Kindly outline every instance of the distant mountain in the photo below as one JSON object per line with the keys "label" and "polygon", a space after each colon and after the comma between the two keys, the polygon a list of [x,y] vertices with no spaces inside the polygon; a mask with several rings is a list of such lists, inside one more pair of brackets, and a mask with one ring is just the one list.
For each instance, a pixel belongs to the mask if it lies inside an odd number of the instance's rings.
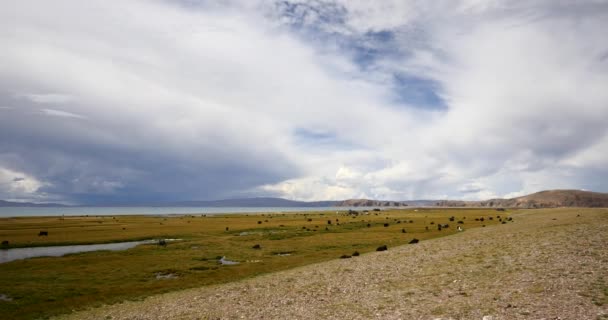
{"label": "distant mountain", "polygon": [[166,206],[180,206],[203,207],[328,207],[337,206],[339,201],[323,201],[309,202],[289,200],[281,198],[263,197],[251,198],[229,199],[222,200],[200,201],[184,201],[169,203]]}
{"label": "distant mountain", "polygon": [[576,190],[547,190],[520,197],[509,199],[493,199],[482,201],[460,201],[450,200],[440,201],[436,203],[437,206],[446,207],[493,207],[516,208],[545,208],[568,207],[608,207],[608,193],[604,193]]}
{"label": "distant mountain", "polygon": [[350,200],[339,201],[333,206],[344,207],[399,207],[408,206],[408,204],[402,201],[384,201],[380,200],[360,199],[348,199]]}
{"label": "distant mountain", "polygon": [[[149,206],[156,207],[366,207],[399,207],[408,206],[408,203],[403,201],[384,201],[364,199],[355,199],[339,201],[314,201],[310,202],[290,200],[281,198],[265,197],[259,197],[257,198],[245,198],[203,201],[188,201],[166,202],[140,203],[120,203],[98,204],[91,205],[96,207],[113,206],[136,207],[145,207]],[[0,207],[69,207],[64,205],[53,203],[32,203],[12,202],[0,200]],[[418,203],[419,201],[409,201]]]}
{"label": "distant mountain", "polygon": [[21,202],[16,202],[0,200],[0,207],[68,207],[65,205],[54,203],[41,203]]}
{"label": "distant mountain", "polygon": [[[270,197],[248,198],[202,201],[188,201],[153,203],[139,203],[99,204],[94,206],[118,206],[141,207],[151,206],[158,207],[429,207],[433,206],[446,207],[494,207],[517,208],[543,208],[566,207],[608,207],[608,193],[603,193],[575,190],[550,190],[510,199],[493,199],[481,201],[469,201],[447,200],[442,201],[428,200],[391,201],[364,199],[351,199],[339,201],[315,201],[311,202],[290,200]],[[15,202],[0,200],[0,207],[69,207],[65,205],[54,203],[31,203]]]}
{"label": "distant mountain", "polygon": [[403,201],[387,201],[364,199],[353,199],[338,201],[318,201],[310,202],[289,200],[280,198],[261,197],[263,198],[253,198],[233,199],[209,201],[187,201],[172,203],[175,206],[191,206],[214,207],[403,207],[408,206],[408,203]]}
{"label": "distant mountain", "polygon": [[436,206],[436,204],[437,200],[408,200],[406,201],[401,201],[401,202],[406,204],[411,207],[431,207]]}

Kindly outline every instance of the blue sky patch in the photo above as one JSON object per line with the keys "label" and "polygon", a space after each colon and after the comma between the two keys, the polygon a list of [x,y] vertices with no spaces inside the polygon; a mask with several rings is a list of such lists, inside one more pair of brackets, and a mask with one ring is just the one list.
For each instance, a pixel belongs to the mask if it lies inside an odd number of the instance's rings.
{"label": "blue sky patch", "polygon": [[438,93],[438,84],[431,80],[411,75],[401,73],[399,74],[394,74],[393,77],[392,90],[395,95],[395,102],[401,104],[407,104],[419,108],[435,110],[442,110],[447,108],[445,102]]}

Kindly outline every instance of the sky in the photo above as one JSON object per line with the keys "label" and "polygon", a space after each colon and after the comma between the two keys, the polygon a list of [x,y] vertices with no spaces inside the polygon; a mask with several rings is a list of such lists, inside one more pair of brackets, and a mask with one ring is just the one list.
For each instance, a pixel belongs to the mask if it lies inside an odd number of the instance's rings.
{"label": "sky", "polygon": [[198,200],[269,196],[305,201],[368,198],[387,200],[437,199],[482,199],[518,196],[546,189],[583,189],[608,193],[608,1],[524,0],[387,0],[383,1],[343,0],[277,1],[241,0],[44,1],[12,0],[0,1],[0,200],[88,204]]}

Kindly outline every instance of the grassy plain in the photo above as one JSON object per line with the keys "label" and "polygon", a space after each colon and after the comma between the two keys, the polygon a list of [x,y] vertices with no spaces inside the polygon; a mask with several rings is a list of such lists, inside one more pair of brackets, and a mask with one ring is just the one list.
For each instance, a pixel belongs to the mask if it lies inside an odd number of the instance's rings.
{"label": "grassy plain", "polygon": [[[160,238],[181,239],[164,246],[153,244],[140,246],[124,251],[100,251],[68,255],[63,257],[41,257],[0,264],[0,295],[5,295],[10,301],[0,300],[0,319],[24,319],[43,318],[93,306],[129,300],[138,300],[150,295],[187,288],[230,282],[263,274],[333,259],[356,252],[363,254],[374,250],[381,245],[392,247],[405,244],[414,238],[421,240],[454,234],[458,225],[466,229],[500,223],[496,216],[506,217],[511,211],[499,212],[493,209],[397,209],[378,212],[370,210],[368,214],[348,215],[346,211],[332,212],[247,214],[163,216],[101,216],[0,218],[0,240],[9,242],[10,247],[20,247],[98,243]],[[221,265],[217,259],[223,256],[240,264],[234,265]],[[449,224],[449,228],[438,229],[437,224]],[[49,236],[38,236],[39,231],[48,231]]]}

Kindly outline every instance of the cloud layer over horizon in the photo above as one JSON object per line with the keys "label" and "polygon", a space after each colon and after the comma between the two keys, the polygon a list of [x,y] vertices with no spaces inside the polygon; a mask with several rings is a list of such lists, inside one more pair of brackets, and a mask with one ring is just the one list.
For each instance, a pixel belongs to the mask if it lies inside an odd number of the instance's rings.
{"label": "cloud layer over horizon", "polygon": [[608,192],[608,43],[604,38],[608,25],[608,1],[401,1],[346,1],[342,0],[288,1],[124,1],[120,2],[59,0],[51,2],[25,0],[0,2],[0,199],[83,204],[217,199],[250,196],[276,196],[299,200],[331,200],[357,198],[396,200],[425,199],[483,199],[493,197],[512,197],[545,189],[572,188]]}

